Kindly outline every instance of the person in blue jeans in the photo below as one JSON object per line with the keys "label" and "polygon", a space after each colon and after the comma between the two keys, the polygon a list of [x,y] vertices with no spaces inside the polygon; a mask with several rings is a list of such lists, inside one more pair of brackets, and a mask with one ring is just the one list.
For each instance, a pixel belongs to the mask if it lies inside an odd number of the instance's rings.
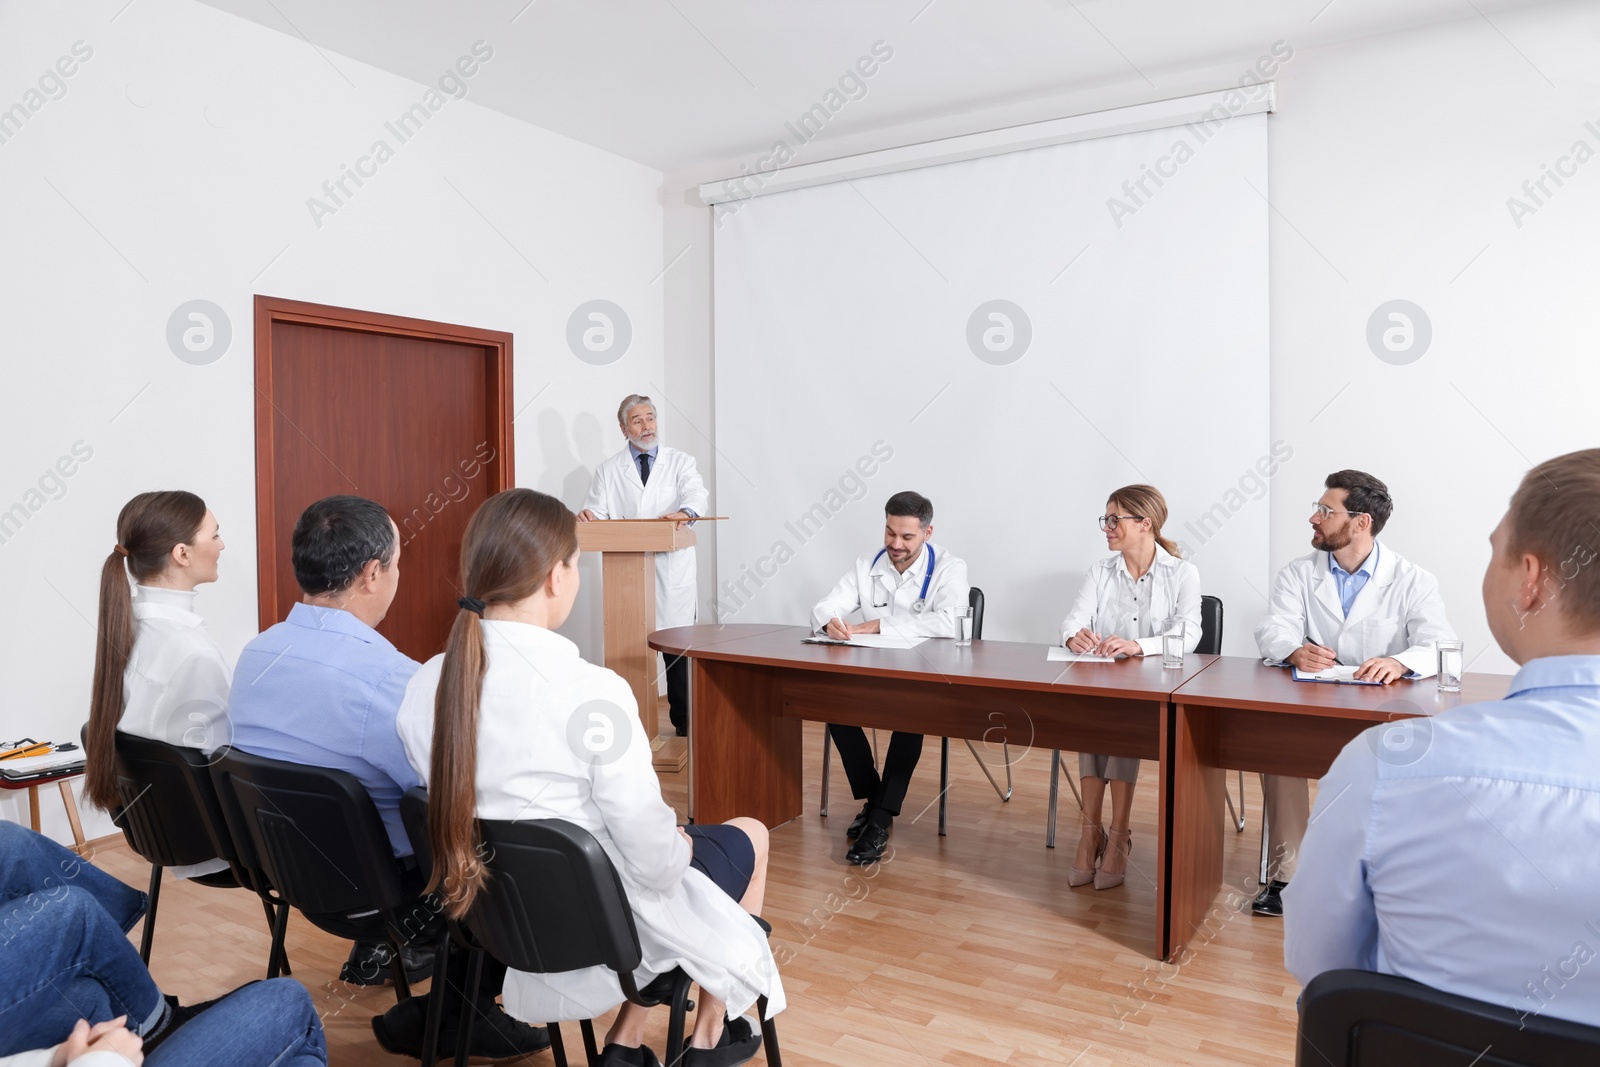
{"label": "person in blue jeans", "polygon": [[[306,989],[290,978],[254,983],[208,1005],[183,1008],[163,995],[125,934],[146,911],[146,895],[114,878],[49,839],[13,823],[0,821],[0,1050],[0,1065],[46,1065],[58,1062],[56,1045],[68,1042],[81,1019],[100,1030],[93,1047],[110,1051],[126,1046],[104,1039],[124,1028],[136,1038],[128,1062],[144,1061],[153,1067],[179,1067],[218,1063],[283,1067],[310,1067],[327,1063],[324,1035]],[[66,1051],[75,1051],[87,1036],[81,1031]]]}

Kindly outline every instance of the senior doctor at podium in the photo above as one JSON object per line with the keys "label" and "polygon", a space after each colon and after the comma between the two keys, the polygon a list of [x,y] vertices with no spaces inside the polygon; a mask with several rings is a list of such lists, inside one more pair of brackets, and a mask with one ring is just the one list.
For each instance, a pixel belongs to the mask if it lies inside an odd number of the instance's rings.
{"label": "senior doctor at podium", "polygon": [[[618,411],[619,426],[628,442],[622,451],[598,464],[579,521],[663,518],[688,522],[700,517],[708,506],[708,494],[691,455],[659,444],[655,406],[649,397],[632,393],[623,400]],[[695,624],[698,611],[697,570],[693,546],[655,554],[656,598],[656,629]],[[669,655],[665,659],[670,718],[678,736],[688,735],[688,659]]]}

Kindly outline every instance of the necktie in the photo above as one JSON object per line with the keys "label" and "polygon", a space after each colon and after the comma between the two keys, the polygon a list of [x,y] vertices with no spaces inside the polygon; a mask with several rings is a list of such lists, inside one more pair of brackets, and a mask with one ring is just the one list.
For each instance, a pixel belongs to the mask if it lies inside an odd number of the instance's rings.
{"label": "necktie", "polygon": [[638,464],[642,483],[647,484],[650,475],[651,463],[651,456],[647,453],[640,453],[638,457]]}

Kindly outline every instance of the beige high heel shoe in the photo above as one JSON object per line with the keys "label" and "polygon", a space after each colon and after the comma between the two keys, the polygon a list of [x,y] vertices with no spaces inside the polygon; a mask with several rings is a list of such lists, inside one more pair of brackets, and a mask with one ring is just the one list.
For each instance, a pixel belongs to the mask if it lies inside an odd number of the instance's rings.
{"label": "beige high heel shoe", "polygon": [[[1114,888],[1123,884],[1125,880],[1126,866],[1122,873],[1108,874],[1102,870],[1097,870],[1093,876],[1095,890],[1104,890]],[[1131,831],[1126,831],[1126,841],[1119,841],[1114,847],[1124,858],[1124,866],[1128,857],[1131,853],[1131,844],[1132,836]]]}
{"label": "beige high heel shoe", "polygon": [[1103,828],[1095,827],[1099,835],[1100,840],[1095,852],[1094,861],[1094,866],[1088,869],[1082,869],[1075,867],[1069,867],[1068,883],[1070,887],[1080,887],[1096,880],[1096,871],[1107,846],[1109,839]]}

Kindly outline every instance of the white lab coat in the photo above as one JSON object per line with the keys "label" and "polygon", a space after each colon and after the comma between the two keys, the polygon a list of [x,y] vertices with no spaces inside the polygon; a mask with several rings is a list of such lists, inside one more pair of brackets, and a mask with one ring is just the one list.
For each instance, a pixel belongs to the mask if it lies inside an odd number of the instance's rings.
{"label": "white lab coat", "polygon": [[[584,507],[601,519],[657,518],[686,508],[705,516],[709,507],[709,495],[697,470],[693,456],[663,445],[659,446],[647,486],[642,482],[631,450],[625,445],[621,452],[601,462],[596,469]],[[691,547],[655,554],[656,586],[656,629],[694,624],[697,618],[698,600],[695,548]]]}
{"label": "white lab coat", "polygon": [[1379,541],[1374,550],[1379,554],[1375,570],[1355,598],[1348,617],[1343,614],[1337,581],[1329,570],[1329,552],[1318,550],[1290,562],[1280,571],[1275,582],[1268,613],[1258,625],[1254,633],[1262,656],[1270,662],[1280,663],[1309,639],[1335,652],[1338,664],[1358,665],[1374,657],[1393,657],[1418,677],[1432,677],[1437,671],[1436,642],[1456,637],[1449,624],[1436,578]]}
{"label": "white lab coat", "polygon": [[[632,907],[644,959],[636,978],[640,984],[678,966],[740,1015],[764,994],[772,1014],[784,1009],[783,989],[764,933],[748,914],[709,879],[690,867],[692,848],[676,828],[675,811],[664,802],[631,689],[616,673],[583,660],[572,641],[531,623],[481,621],[487,663],[480,706],[476,780],[478,817],[495,820],[562,818],[591,832],[616,866]],[[532,1024],[598,1017],[625,999],[613,971],[598,967],[547,976],[510,971],[504,987],[504,1004],[509,1013]],[[409,761],[425,786],[430,777],[435,701],[443,657],[437,654],[411,680],[397,716],[397,728]],[[589,719],[592,701],[607,704],[609,725]],[[590,736],[601,748],[586,750]]]}
{"label": "white lab coat", "polygon": [[[955,609],[969,607],[970,588],[966,564],[943,547],[929,541],[905,572],[897,572],[882,548],[863,554],[823,600],[811,609],[812,632],[820,634],[834,617],[848,622],[851,614],[859,611],[863,621],[880,620],[880,631],[904,636],[953,638],[955,634]],[[934,565],[924,607],[919,613],[915,606],[927,577],[930,549]]]}
{"label": "white lab coat", "polygon": [[1149,585],[1148,610],[1139,618],[1139,593],[1120,551],[1091,566],[1061,626],[1061,644],[1086,626],[1105,637],[1113,635],[1136,641],[1143,656],[1162,654],[1162,636],[1181,621],[1185,626],[1185,653],[1194,651],[1201,639],[1201,582],[1196,566],[1171,555],[1157,544],[1154,562],[1140,581]]}
{"label": "white lab coat", "polygon": [[[128,734],[211,753],[231,743],[231,730],[227,714],[232,669],[204,627],[204,619],[192,609],[197,593],[135,584],[132,606],[136,634],[124,677],[124,703],[117,729]],[[169,869],[177,878],[189,878],[227,869],[227,863],[219,859]]]}

